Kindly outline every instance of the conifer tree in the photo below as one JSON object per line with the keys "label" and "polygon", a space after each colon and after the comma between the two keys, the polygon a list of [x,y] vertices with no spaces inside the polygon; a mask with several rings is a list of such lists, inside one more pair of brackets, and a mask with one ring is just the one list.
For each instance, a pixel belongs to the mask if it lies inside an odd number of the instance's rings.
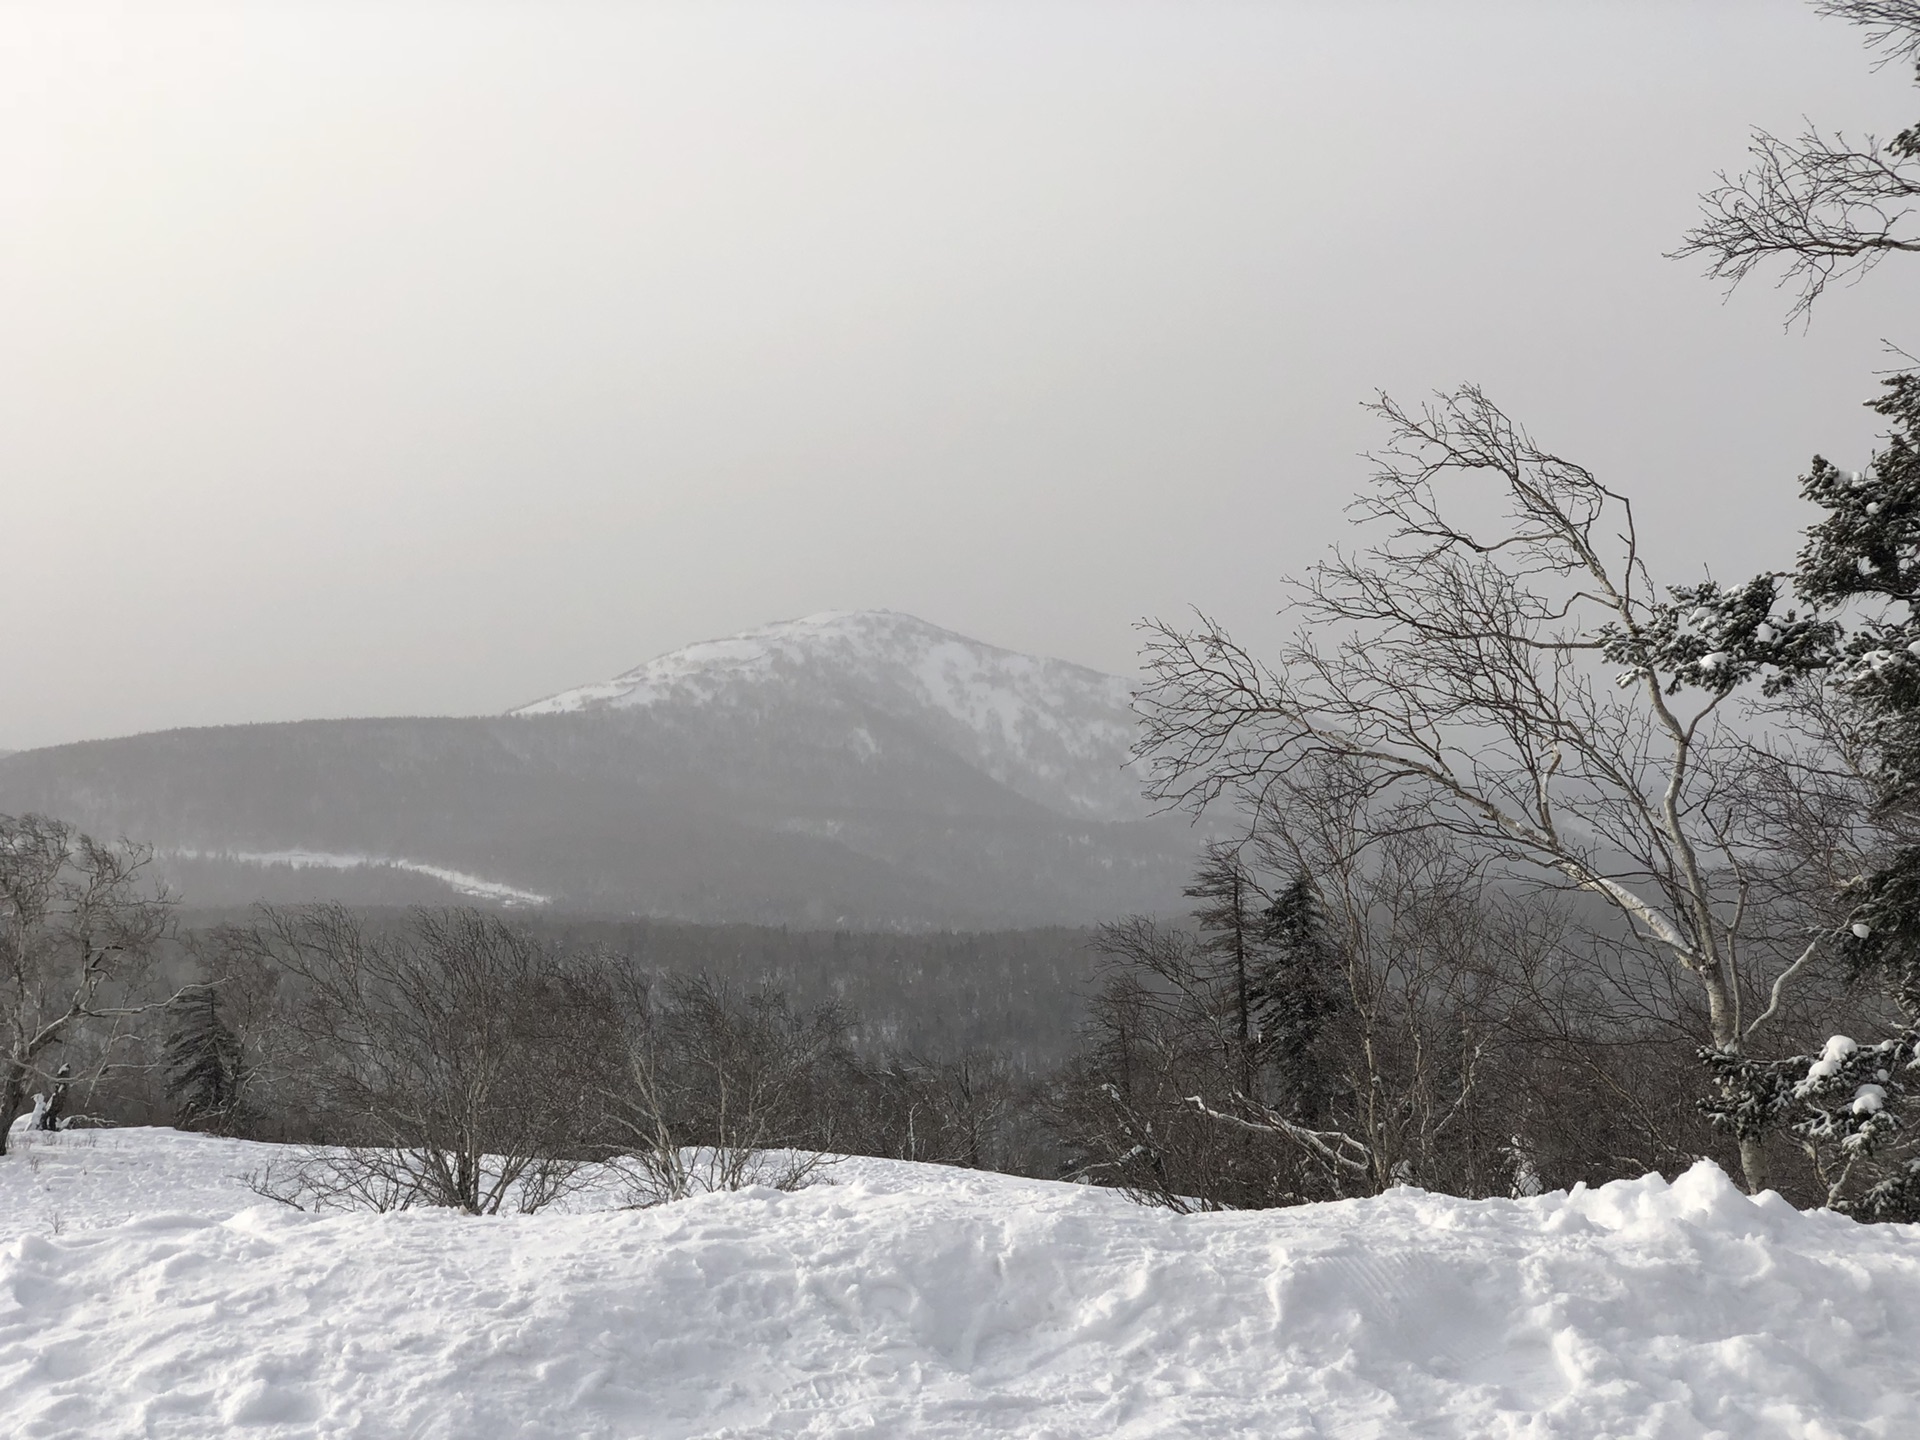
{"label": "conifer tree", "polygon": [[[1920,1219],[1920,1156],[1905,1115],[1920,1095],[1920,847],[1920,528],[1920,373],[1893,375],[1871,408],[1892,422],[1884,447],[1862,472],[1847,472],[1818,456],[1802,482],[1803,496],[1826,513],[1809,531],[1793,577],[1795,591],[1821,618],[1787,617],[1803,643],[1771,684],[1777,689],[1801,682],[1827,696],[1866,783],[1859,873],[1846,880],[1828,923],[1809,944],[1804,959],[1837,958],[1853,980],[1879,983],[1905,1022],[1898,1032],[1867,1044],[1845,1035],[1830,1036],[1820,1052],[1767,1060],[1703,1051],[1720,1093],[1705,1108],[1716,1123],[1746,1139],[1785,1125],[1799,1140],[1827,1179],[1829,1205],[1873,1219]],[[1741,667],[1760,644],[1778,648],[1777,623],[1750,645],[1730,647],[1724,661]],[[1702,597],[1676,594],[1675,610]],[[1729,596],[1708,596],[1708,605],[1724,605]]]}
{"label": "conifer tree", "polygon": [[1294,1120],[1314,1125],[1323,1118],[1329,1097],[1321,1043],[1327,1022],[1337,1007],[1336,969],[1338,957],[1306,874],[1297,874],[1266,910],[1261,929],[1263,964],[1254,986],[1253,1007],[1264,1057],[1272,1069],[1282,1093],[1281,1105]]}
{"label": "conifer tree", "polygon": [[1242,1096],[1256,1098],[1257,1067],[1254,1007],[1254,975],[1260,927],[1255,901],[1262,897],[1234,846],[1218,842],[1208,845],[1192,882],[1182,893],[1203,903],[1192,913],[1202,933],[1201,951],[1218,958],[1223,967],[1234,1039],[1233,1070]]}
{"label": "conifer tree", "polygon": [[175,1018],[165,1045],[165,1088],[185,1126],[223,1132],[231,1128],[237,1116],[244,1075],[244,1059],[240,1040],[222,1015],[219,991],[212,985],[196,985],[183,990],[170,1007]]}

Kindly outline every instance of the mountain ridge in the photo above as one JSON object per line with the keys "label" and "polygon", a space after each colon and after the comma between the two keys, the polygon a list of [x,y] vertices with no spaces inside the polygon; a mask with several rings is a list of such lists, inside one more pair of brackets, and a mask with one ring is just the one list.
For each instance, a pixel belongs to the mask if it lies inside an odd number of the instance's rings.
{"label": "mountain ridge", "polygon": [[1100,819],[1137,818],[1145,812],[1130,752],[1133,730],[1130,681],[1085,666],[990,645],[897,611],[827,611],[680,647],[604,681],[572,688],[507,712],[522,716],[737,700],[741,692],[779,680],[809,679],[842,689],[891,713],[944,717],[945,738],[997,779],[1054,807]]}
{"label": "mountain ridge", "polygon": [[38,809],[155,843],[165,872],[197,905],[308,898],[539,903],[570,911],[774,923],[965,928],[1088,922],[1172,903],[1193,844],[1184,826],[1151,816],[1131,772],[1127,681],[1067,662],[1019,655],[892,612],[829,612],[675,650],[615,677],[492,716],[380,718],[211,727],[44,748],[0,759],[0,810]]}

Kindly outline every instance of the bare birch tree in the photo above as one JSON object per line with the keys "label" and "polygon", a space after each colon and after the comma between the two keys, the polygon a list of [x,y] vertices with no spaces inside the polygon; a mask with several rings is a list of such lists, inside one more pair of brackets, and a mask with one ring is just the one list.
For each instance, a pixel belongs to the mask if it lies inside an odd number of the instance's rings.
{"label": "bare birch tree", "polygon": [[[54,1084],[54,1059],[89,1027],[112,1026],[150,1007],[129,992],[126,981],[139,973],[166,929],[172,905],[164,891],[146,881],[151,851],[128,842],[102,843],[61,821],[31,814],[18,817],[0,816],[0,1155],[6,1152],[8,1134],[36,1084]],[[126,1038],[116,1030],[94,1047],[93,1071],[112,1063],[115,1041]]]}
{"label": "bare birch tree", "polygon": [[[1707,1043],[1730,1055],[1744,1048],[1743,996],[1783,968],[1748,903],[1751,865],[1735,773],[1744,742],[1725,723],[1726,702],[1745,681],[1792,670],[1826,638],[1816,625],[1779,611],[1770,577],[1733,592],[1711,584],[1658,589],[1645,563],[1630,502],[1577,464],[1542,448],[1472,386],[1412,410],[1383,396],[1373,408],[1391,431],[1371,485],[1352,507],[1373,543],[1318,565],[1294,589],[1299,630],[1271,663],[1259,660],[1203,615],[1196,630],[1150,623],[1141,748],[1158,798],[1199,808],[1227,795],[1256,806],[1305,766],[1357,765],[1395,813],[1463,839],[1514,870],[1599,896],[1699,988],[1707,1013]],[[1769,1183],[1760,1138],[1740,1137],[1740,1162],[1750,1189]]]}
{"label": "bare birch tree", "polygon": [[[1811,125],[1799,136],[1787,140],[1761,129],[1752,132],[1749,167],[1734,178],[1721,173],[1718,184],[1702,196],[1703,218],[1674,256],[1706,258],[1710,275],[1736,286],[1761,265],[1776,261],[1782,266],[1781,287],[1798,289],[1787,320],[1804,319],[1830,283],[1865,274],[1891,253],[1920,251],[1920,125],[1907,126],[1885,143],[1870,135],[1852,138]],[[1892,60],[1911,63],[1920,57],[1920,0],[1826,0],[1818,10],[1868,29],[1868,39]]]}

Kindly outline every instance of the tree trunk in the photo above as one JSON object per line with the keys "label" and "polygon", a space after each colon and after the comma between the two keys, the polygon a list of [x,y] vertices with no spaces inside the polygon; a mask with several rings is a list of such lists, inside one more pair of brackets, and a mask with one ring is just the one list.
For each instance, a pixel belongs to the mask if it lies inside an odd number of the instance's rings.
{"label": "tree trunk", "polygon": [[1236,866],[1232,877],[1233,938],[1236,973],[1236,994],[1238,1029],[1240,1084],[1243,1095],[1248,1102],[1256,1101],[1251,1045],[1250,1003],[1246,937],[1247,924],[1244,906],[1242,875]]}
{"label": "tree trunk", "polygon": [[19,1066],[10,1064],[6,1068],[5,1082],[0,1083],[0,1157],[8,1153],[10,1132],[12,1125],[22,1111],[25,1091],[23,1070]]}
{"label": "tree trunk", "polygon": [[1739,1154],[1746,1189],[1749,1194],[1756,1195],[1771,1188],[1769,1170],[1763,1138],[1742,1138],[1739,1142]]}
{"label": "tree trunk", "polygon": [[[1715,1046],[1730,1054],[1739,1054],[1743,1048],[1734,999],[1721,966],[1717,961],[1701,967],[1700,974],[1708,995],[1710,1028]],[[1748,1194],[1756,1195],[1770,1188],[1770,1177],[1763,1137],[1741,1137],[1737,1143],[1743,1183]]]}

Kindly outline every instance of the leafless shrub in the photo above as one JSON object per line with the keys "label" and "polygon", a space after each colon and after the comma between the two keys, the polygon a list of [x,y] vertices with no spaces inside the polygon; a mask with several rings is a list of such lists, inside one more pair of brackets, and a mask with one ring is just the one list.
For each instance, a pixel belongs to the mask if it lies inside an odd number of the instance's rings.
{"label": "leafless shrub", "polygon": [[[448,1205],[449,1177],[428,1152],[391,1147],[298,1145],[287,1147],[284,1156],[240,1177],[254,1194],[302,1211],[343,1209],[385,1212]],[[591,1172],[576,1158],[538,1157],[511,1171],[498,1157],[487,1156],[479,1168],[484,1206],[468,1213],[497,1213],[504,1208],[531,1215],[581,1187]]]}
{"label": "leafless shrub", "polygon": [[430,1204],[490,1215],[507,1206],[535,1209],[562,1193],[593,1150],[590,1071],[578,1035],[583,995],[573,976],[547,951],[496,917],[473,911],[419,912],[402,934],[374,934],[342,907],[263,910],[255,924],[225,936],[224,946],[278,968],[288,980],[281,1012],[287,1033],[284,1071],[313,1094],[332,1148],[312,1147],[277,1176],[261,1176],[257,1189],[293,1203],[388,1209]]}
{"label": "leafless shrub", "polygon": [[835,1139],[834,1110],[827,1100],[834,1071],[848,1065],[846,1016],[831,1006],[796,1015],[779,993],[765,988],[745,995],[703,977],[657,980],[626,964],[608,961],[591,978],[592,1012],[611,1021],[599,1035],[598,1132],[626,1180],[629,1203],[643,1206],[756,1184],[789,1191],[808,1185],[827,1160]]}

